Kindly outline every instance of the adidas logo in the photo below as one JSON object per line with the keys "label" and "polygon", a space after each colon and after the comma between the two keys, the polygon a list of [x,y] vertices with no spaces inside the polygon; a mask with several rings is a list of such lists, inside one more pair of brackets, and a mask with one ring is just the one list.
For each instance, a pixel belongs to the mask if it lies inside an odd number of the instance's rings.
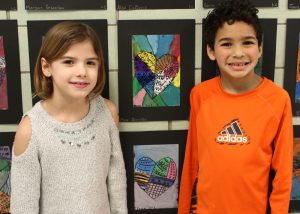
{"label": "adidas logo", "polygon": [[217,137],[216,138],[216,142],[220,144],[224,144],[233,145],[239,144],[242,145],[250,143],[250,139],[247,137],[242,129],[238,119],[234,119],[223,127],[222,131],[219,132]]}

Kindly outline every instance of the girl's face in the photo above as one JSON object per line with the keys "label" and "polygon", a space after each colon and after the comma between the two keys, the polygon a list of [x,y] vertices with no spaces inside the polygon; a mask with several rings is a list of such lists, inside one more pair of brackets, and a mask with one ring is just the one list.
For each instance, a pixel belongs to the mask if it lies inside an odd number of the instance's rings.
{"label": "girl's face", "polygon": [[85,41],[72,45],[66,53],[62,56],[54,61],[50,64],[43,58],[41,59],[42,67],[43,74],[47,77],[51,76],[53,84],[53,93],[52,97],[60,97],[64,99],[69,99],[67,98],[76,99],[86,98],[94,88],[96,86],[99,68],[100,64],[99,59],[95,52],[91,42],[89,40],[85,40]]}
{"label": "girl's face", "polygon": [[254,69],[262,53],[261,47],[258,44],[255,31],[252,26],[244,22],[239,22],[237,21],[230,25],[226,23],[218,30],[216,36],[215,41],[214,50],[208,47],[208,55],[211,60],[216,60],[221,72],[221,77],[231,80],[235,80],[243,78],[247,78],[254,74]]}

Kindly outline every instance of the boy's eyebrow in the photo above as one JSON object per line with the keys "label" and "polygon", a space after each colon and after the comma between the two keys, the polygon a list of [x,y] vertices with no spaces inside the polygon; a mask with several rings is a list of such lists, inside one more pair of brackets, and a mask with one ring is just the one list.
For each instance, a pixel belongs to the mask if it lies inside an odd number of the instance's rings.
{"label": "boy's eyebrow", "polygon": [[[234,39],[233,38],[227,37],[223,38],[222,38],[217,41],[218,42],[226,41],[230,41]],[[252,39],[256,39],[256,37],[254,36],[246,36],[241,39],[245,40]]]}

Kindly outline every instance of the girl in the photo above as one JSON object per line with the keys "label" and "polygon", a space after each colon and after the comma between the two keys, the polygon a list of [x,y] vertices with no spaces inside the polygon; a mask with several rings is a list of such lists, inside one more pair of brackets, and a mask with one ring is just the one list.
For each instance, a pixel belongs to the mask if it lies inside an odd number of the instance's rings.
{"label": "girl", "polygon": [[100,94],[105,82],[103,56],[100,42],[95,32],[86,24],[68,21],[60,23],[50,29],[43,39],[43,43],[38,56],[34,72],[34,81],[36,93],[42,100],[35,105],[31,110],[24,115],[16,134],[13,152],[11,173],[12,177],[11,214],[52,214],[83,213],[94,214],[127,213],[125,168],[118,133],[118,118],[116,108],[112,102],[103,98]]}

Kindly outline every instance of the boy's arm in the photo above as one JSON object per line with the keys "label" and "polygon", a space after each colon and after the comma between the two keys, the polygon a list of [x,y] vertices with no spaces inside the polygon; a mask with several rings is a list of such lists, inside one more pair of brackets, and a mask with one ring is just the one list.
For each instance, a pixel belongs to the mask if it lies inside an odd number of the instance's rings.
{"label": "boy's arm", "polygon": [[272,168],[275,172],[275,176],[272,183],[272,191],[270,197],[271,214],[279,214],[288,213],[288,209],[289,205],[291,189],[292,179],[292,175],[293,141],[293,134],[292,119],[291,106],[289,97],[288,96],[286,103],[284,111],[281,120],[277,135],[274,141],[274,151],[272,161]]}
{"label": "boy's arm", "polygon": [[13,149],[12,161],[11,174],[11,197],[10,212],[13,214],[39,214],[40,187],[41,177],[41,171],[40,164],[38,156],[38,151],[35,142],[32,141],[31,138],[32,133],[30,121],[28,117],[24,117],[22,120],[16,133]]}
{"label": "boy's arm", "polygon": [[197,137],[196,117],[195,108],[195,104],[193,101],[193,96],[191,92],[190,100],[191,106],[189,126],[187,141],[186,145],[184,163],[181,177],[180,186],[179,203],[178,210],[178,214],[188,214],[190,211],[192,192],[194,183],[197,175],[198,169],[198,160]]}

